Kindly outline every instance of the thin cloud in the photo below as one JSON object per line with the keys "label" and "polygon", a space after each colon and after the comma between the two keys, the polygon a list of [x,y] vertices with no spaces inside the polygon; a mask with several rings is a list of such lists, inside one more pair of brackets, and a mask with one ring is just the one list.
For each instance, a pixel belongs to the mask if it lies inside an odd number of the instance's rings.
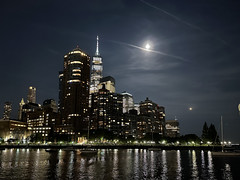
{"label": "thin cloud", "polygon": [[174,55],[165,53],[160,51],[156,51],[154,50],[148,49],[135,45],[123,42],[117,41],[110,40],[112,41],[110,42],[116,43],[121,45],[125,45],[131,47],[142,50],[149,52],[155,53],[158,54],[169,57],[179,60],[183,61],[184,62],[190,62],[190,61],[186,59],[179,56]]}
{"label": "thin cloud", "polygon": [[159,11],[160,11],[165,14],[182,23],[192,28],[200,31],[205,33],[209,35],[216,40],[217,40],[223,44],[230,47],[230,45],[224,40],[209,32],[208,32],[202,28],[186,21],[173,14],[166,11],[158,7],[143,0],[140,0],[142,3],[146,5]]}

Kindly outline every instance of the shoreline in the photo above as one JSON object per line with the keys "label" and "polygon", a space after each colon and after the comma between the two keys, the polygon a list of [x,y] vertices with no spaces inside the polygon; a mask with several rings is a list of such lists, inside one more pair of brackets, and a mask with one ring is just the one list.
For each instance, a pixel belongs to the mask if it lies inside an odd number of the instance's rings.
{"label": "shoreline", "polygon": [[22,144],[14,144],[16,145],[10,144],[6,144],[4,145],[0,145],[0,148],[4,148],[8,149],[12,148],[16,148],[39,149],[50,149],[48,148],[59,149],[69,148],[82,149],[88,148],[97,149],[141,149],[158,148],[164,150],[212,150],[219,151],[221,150],[221,146],[178,146],[150,145],[74,145],[76,144],[72,145],[68,144],[67,145],[63,144],[59,145],[36,145],[30,144],[26,145]]}

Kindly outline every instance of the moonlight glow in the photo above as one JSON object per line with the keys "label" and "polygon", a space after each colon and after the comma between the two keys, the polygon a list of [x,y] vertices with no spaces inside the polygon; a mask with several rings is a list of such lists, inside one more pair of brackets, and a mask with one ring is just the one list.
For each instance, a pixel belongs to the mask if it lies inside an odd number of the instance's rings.
{"label": "moonlight glow", "polygon": [[151,47],[148,42],[145,46],[146,51],[147,50],[150,50]]}

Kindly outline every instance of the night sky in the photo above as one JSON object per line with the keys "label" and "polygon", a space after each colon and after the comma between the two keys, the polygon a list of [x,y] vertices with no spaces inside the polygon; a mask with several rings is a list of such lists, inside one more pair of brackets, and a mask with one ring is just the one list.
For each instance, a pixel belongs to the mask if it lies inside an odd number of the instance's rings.
{"label": "night sky", "polygon": [[[1,0],[0,5],[0,20],[1,24],[0,33],[0,85],[0,114],[2,118],[4,101],[10,101],[13,105],[12,118],[17,118],[18,104],[22,97],[26,100],[29,85],[37,88],[37,102],[41,104],[45,99],[52,98],[58,101],[58,72],[63,69],[63,56],[78,45],[88,55],[93,56],[96,49],[96,35],[100,38],[100,53],[103,59],[104,76],[112,75],[116,81],[116,89],[119,93],[126,91],[133,95],[135,103],[142,101],[149,97],[149,99],[166,108],[166,120],[172,120],[176,117],[180,123],[181,135],[193,133],[200,136],[205,120],[209,126],[212,122],[219,130],[221,114],[223,116],[225,135],[225,139],[240,144],[240,117],[237,107],[240,101],[240,1],[234,0],[198,0],[192,1],[188,0],[172,0],[168,1],[158,0],[93,0],[89,1],[77,0],[43,0],[39,1],[27,0]],[[147,43],[152,47],[149,51],[143,50]]]}

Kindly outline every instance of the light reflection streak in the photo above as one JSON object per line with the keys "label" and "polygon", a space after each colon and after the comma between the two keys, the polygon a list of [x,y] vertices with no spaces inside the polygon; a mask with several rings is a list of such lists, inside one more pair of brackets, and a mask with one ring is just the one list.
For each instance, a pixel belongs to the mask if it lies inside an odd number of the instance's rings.
{"label": "light reflection streak", "polygon": [[145,177],[147,176],[148,172],[148,165],[147,167],[148,163],[148,158],[147,151],[145,148],[142,153],[143,153],[143,170]]}
{"label": "light reflection streak", "polygon": [[74,153],[73,152],[69,152],[70,154],[68,161],[67,165],[68,163],[68,171],[67,172],[69,179],[73,179],[72,174],[73,169],[73,165]]}
{"label": "light reflection streak", "polygon": [[167,172],[168,170],[166,156],[166,151],[164,150],[162,150],[162,172],[161,179],[167,179]]}
{"label": "light reflection streak", "polygon": [[232,180],[233,179],[231,171],[231,169],[230,165],[226,163],[223,171],[223,175],[224,179],[228,180]]}
{"label": "light reflection streak", "polygon": [[199,173],[198,174],[198,169],[196,159],[196,153],[194,149],[192,152],[192,178],[197,179],[199,179],[198,175]]}
{"label": "light reflection streak", "polygon": [[182,178],[182,172],[181,161],[181,157],[180,150],[177,150],[177,168],[176,173],[177,171],[177,177],[176,178],[177,180],[181,180]]}
{"label": "light reflection streak", "polygon": [[135,156],[134,154],[133,164],[134,168],[134,173],[135,177],[139,177],[139,166],[140,162],[139,161],[141,153],[139,149],[135,149],[135,154],[134,152]]}
{"label": "light reflection streak", "polygon": [[150,163],[151,163],[150,167],[151,177],[154,177],[154,168],[155,170],[154,166],[156,162],[155,163],[155,159],[154,152],[152,151],[150,151],[149,155],[150,153]]}
{"label": "light reflection streak", "polygon": [[205,151],[201,150],[201,165],[202,173],[203,173],[202,177],[206,177],[207,173],[206,175],[207,172],[206,171],[205,159],[204,152]]}
{"label": "light reflection streak", "polygon": [[212,155],[211,151],[208,151],[208,170],[209,178],[211,179],[215,179],[214,172],[214,168],[212,159]]}
{"label": "light reflection streak", "polygon": [[119,161],[118,156],[118,149],[114,149],[114,153],[113,164],[112,175],[113,173],[113,179],[118,179],[119,173],[118,168],[119,170],[118,165]]}

